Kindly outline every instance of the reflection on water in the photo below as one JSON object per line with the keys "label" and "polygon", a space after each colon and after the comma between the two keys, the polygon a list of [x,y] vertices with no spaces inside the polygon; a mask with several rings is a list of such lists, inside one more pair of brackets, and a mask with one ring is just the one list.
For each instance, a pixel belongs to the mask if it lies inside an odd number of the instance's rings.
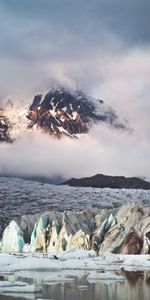
{"label": "reflection on water", "polygon": [[59,283],[49,282],[43,285],[43,291],[41,295],[34,294],[28,295],[12,295],[14,294],[8,296],[4,295],[0,295],[0,300],[10,300],[15,299],[13,300],[30,299],[45,299],[68,300],[121,300],[150,300],[150,272],[132,272],[122,271],[126,277],[125,281],[118,282],[102,281],[98,281],[94,283],[89,283],[87,280],[87,276],[74,277],[74,281],[67,281]]}

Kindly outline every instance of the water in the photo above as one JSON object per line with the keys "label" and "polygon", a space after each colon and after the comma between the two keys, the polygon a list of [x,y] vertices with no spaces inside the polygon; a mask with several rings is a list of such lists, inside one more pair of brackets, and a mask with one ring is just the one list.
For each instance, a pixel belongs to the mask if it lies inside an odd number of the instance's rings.
{"label": "water", "polygon": [[[40,299],[71,300],[121,300],[150,300],[150,273],[146,272],[126,272],[126,277],[125,281],[118,282],[96,281],[90,284],[87,280],[87,274],[82,275],[78,276],[72,276],[73,280],[69,282],[65,281],[60,283],[49,283],[42,285],[42,280],[41,282],[42,288],[42,292],[38,294],[24,295],[20,294],[20,295],[15,294],[7,295],[0,295],[0,300],[8,300],[12,299],[16,300],[27,299]],[[30,283],[34,282],[30,279]]]}

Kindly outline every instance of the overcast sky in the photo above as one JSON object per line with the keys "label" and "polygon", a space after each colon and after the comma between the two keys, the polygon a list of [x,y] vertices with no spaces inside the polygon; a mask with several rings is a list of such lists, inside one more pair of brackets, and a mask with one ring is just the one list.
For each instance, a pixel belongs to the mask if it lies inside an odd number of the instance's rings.
{"label": "overcast sky", "polygon": [[[131,136],[126,133],[114,133],[105,128],[94,128],[90,135],[91,141],[91,150],[87,156],[83,155],[86,146],[81,143],[77,150],[67,142],[64,147],[68,153],[72,152],[67,169],[71,169],[67,176],[91,174],[95,172],[128,175],[145,175],[150,176],[149,170],[150,162],[149,154],[150,144],[150,124],[149,120],[150,110],[150,26],[149,18],[150,14],[150,2],[145,0],[45,0],[0,0],[0,98],[11,98],[23,103],[31,101],[35,94],[48,91],[55,81],[63,85],[81,89],[88,94],[102,99],[116,109],[118,113],[127,119],[134,130]],[[16,159],[21,147],[16,144],[13,148],[10,156],[10,149],[4,151],[1,146],[1,156],[5,155],[5,159],[13,164],[13,170]],[[62,167],[60,163],[60,170],[53,165],[51,173],[64,173],[68,155]],[[39,150],[39,159],[44,165],[41,143],[38,136]],[[75,170],[76,165],[72,163],[73,159],[82,162],[82,166]],[[26,166],[29,159],[29,152],[26,156]],[[26,147],[31,146],[28,142],[26,136]],[[4,164],[0,163],[0,168],[4,168]],[[24,141],[21,145],[24,150]]]}

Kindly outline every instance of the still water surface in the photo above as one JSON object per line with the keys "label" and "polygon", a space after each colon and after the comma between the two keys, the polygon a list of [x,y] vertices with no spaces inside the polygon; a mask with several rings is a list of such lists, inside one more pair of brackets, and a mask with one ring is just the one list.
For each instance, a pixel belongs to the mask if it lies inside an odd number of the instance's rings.
{"label": "still water surface", "polygon": [[[90,284],[87,279],[88,272],[82,276],[72,276],[72,281],[70,275],[67,283],[67,281],[59,283],[49,283],[42,285],[43,289],[42,293],[33,295],[34,294],[28,295],[30,294],[19,295],[15,294],[9,295],[0,295],[0,300],[13,300],[32,299],[47,299],[52,300],[50,299],[61,300],[150,300],[150,272],[125,272],[126,277],[125,281],[118,282],[102,281],[96,281]],[[30,283],[33,283],[32,279],[27,281]]]}

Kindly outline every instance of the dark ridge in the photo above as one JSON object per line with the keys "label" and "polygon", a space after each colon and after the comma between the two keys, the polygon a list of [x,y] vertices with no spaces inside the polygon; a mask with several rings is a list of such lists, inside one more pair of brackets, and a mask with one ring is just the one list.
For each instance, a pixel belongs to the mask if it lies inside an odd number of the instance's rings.
{"label": "dark ridge", "polygon": [[80,179],[73,178],[65,182],[61,184],[63,184],[71,186],[84,187],[104,188],[121,189],[121,188],[128,189],[139,189],[150,190],[150,183],[141,179],[136,177],[132,177],[128,178],[123,176],[110,176],[99,174],[98,174],[91,177],[80,178]]}

